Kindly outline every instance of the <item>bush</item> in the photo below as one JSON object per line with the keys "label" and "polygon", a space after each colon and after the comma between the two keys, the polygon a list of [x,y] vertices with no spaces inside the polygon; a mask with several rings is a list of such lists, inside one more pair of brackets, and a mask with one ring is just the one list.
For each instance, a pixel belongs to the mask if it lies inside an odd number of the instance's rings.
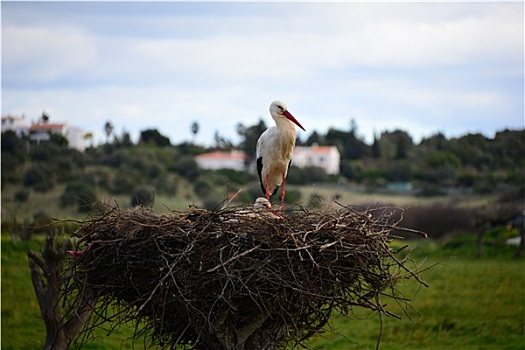
{"label": "bush", "polygon": [[171,145],[169,138],[161,134],[160,133],[157,129],[146,129],[148,130],[141,131],[141,133],[139,143],[143,144],[147,144],[154,145],[159,147],[163,147]]}
{"label": "bush", "polygon": [[255,180],[255,176],[245,171],[239,171],[231,169],[218,169],[217,173],[224,176],[228,181],[228,183],[238,185],[244,185],[251,181]]}
{"label": "bush", "polygon": [[120,169],[111,182],[109,188],[112,193],[117,194],[128,194],[132,193],[137,186],[138,185],[142,184],[142,178],[137,174],[132,171],[124,169]]}
{"label": "bush", "polygon": [[426,232],[430,238],[438,238],[451,233],[459,231],[470,231],[474,229],[474,221],[476,214],[474,209],[443,204],[436,204],[436,205],[407,208],[404,212],[403,219],[401,226]]}
{"label": "bush", "polygon": [[318,182],[325,182],[328,176],[323,168],[311,166],[300,168],[293,166],[291,166],[289,171],[287,175],[286,182],[290,184],[310,184]]}
{"label": "bush", "polygon": [[173,170],[180,175],[190,180],[194,180],[199,174],[199,168],[196,162],[192,156],[186,155],[180,157],[176,163],[172,166],[172,170]]}
{"label": "bush", "polygon": [[204,199],[208,197],[213,190],[213,185],[210,178],[207,178],[199,177],[193,184],[194,191],[199,198]]}
{"label": "bush", "polygon": [[18,161],[15,156],[5,152],[2,149],[1,158],[1,184],[3,189],[7,183],[18,184],[21,182],[23,177],[20,170],[20,166],[22,163]]}
{"label": "bush", "polygon": [[157,181],[155,183],[155,188],[157,193],[166,195],[171,196],[175,196],[177,192],[178,188],[178,179],[177,175],[173,174],[163,174],[163,175],[159,177]]}
{"label": "bush", "polygon": [[44,164],[40,163],[35,163],[27,170],[24,176],[23,183],[24,187],[32,187],[35,191],[40,192],[45,192],[53,188],[54,186],[53,174],[49,171],[49,167]]}
{"label": "bush", "polygon": [[83,213],[91,211],[91,207],[93,203],[97,200],[96,193],[94,187],[90,184],[86,182],[82,181],[75,181],[68,184],[66,188],[60,198],[60,206],[65,207],[76,205],[77,207],[77,212]]}
{"label": "bush", "polygon": [[28,189],[24,188],[23,188],[14,193],[14,200],[17,202],[26,202],[29,197],[30,192]]}
{"label": "bush", "polygon": [[286,190],[285,199],[286,202],[294,203],[298,203],[300,201],[302,196],[300,191],[296,190]]}
{"label": "bush", "polygon": [[141,187],[136,189],[133,193],[131,197],[131,204],[132,206],[136,206],[141,205],[146,207],[150,207],[152,206],[154,201],[155,193],[153,189],[144,187]]}

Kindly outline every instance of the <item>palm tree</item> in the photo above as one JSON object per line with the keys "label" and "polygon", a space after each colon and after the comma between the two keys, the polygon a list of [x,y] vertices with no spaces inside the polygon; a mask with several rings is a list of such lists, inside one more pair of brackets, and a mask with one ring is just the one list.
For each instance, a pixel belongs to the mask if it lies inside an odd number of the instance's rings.
{"label": "palm tree", "polygon": [[88,132],[84,134],[83,139],[87,141],[89,140],[90,142],[90,147],[93,148],[93,140],[94,136],[92,132]]}
{"label": "palm tree", "polygon": [[114,128],[113,124],[109,121],[106,121],[105,126],[104,124],[104,129],[106,136],[106,143],[109,143],[109,138],[113,133]]}
{"label": "palm tree", "polygon": [[191,125],[191,131],[193,135],[193,138],[192,143],[194,143],[197,133],[198,135],[199,129],[199,125],[195,120]]}

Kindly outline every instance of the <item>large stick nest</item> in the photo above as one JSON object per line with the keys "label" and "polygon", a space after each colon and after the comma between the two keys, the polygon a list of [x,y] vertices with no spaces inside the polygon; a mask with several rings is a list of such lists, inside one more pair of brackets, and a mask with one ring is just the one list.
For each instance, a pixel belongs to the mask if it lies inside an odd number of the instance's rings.
{"label": "large stick nest", "polygon": [[307,338],[321,330],[334,310],[347,316],[356,306],[387,314],[380,297],[397,298],[394,286],[400,279],[413,278],[424,284],[394,253],[389,245],[392,230],[400,228],[391,220],[393,211],[384,208],[358,211],[342,206],[337,210],[322,213],[300,210],[281,218],[244,208],[228,208],[217,211],[194,209],[162,216],[143,208],[127,211],[112,209],[82,223],[78,233],[81,237],[78,245],[86,250],[70,264],[63,295],[68,307],[68,317],[74,317],[75,312],[87,299],[98,300],[86,332],[108,321],[111,329],[132,322],[135,326],[134,338],[145,337],[145,344],[167,348],[182,345],[197,349],[269,349],[300,344]]}

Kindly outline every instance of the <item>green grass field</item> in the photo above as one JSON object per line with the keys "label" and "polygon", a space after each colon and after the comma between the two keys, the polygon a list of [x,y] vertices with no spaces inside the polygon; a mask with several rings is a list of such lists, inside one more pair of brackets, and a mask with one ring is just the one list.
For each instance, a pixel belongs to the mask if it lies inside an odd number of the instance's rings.
{"label": "green grass field", "polygon": [[[521,349],[525,348],[524,327],[525,282],[523,262],[498,259],[478,260],[452,258],[437,265],[423,274],[423,278],[431,287],[419,288],[414,282],[400,287],[404,295],[413,299],[408,312],[410,318],[404,314],[402,308],[397,304],[390,302],[387,309],[404,317],[400,320],[388,317],[384,319],[381,349]],[[365,319],[359,319],[371,316],[361,314],[351,319],[334,316],[332,323],[339,335],[333,333],[318,337],[309,343],[314,349],[367,349],[374,348],[379,334],[380,321],[377,316]],[[437,262],[432,259],[425,264]]]}
{"label": "green grass field", "polygon": [[[422,273],[422,278],[429,284],[429,288],[421,287],[414,281],[407,281],[398,287],[401,294],[412,300],[408,308],[408,316],[404,313],[402,307],[392,300],[384,297],[388,310],[403,318],[384,317],[381,349],[525,349],[525,267],[523,259],[514,261],[508,253],[479,260],[466,256],[461,256],[461,252],[444,252],[436,248],[434,243],[417,246],[413,254],[415,262],[422,263],[421,268],[434,266]],[[30,279],[27,258],[28,249],[38,250],[43,240],[36,238],[29,242],[12,242],[9,234],[2,233],[2,287],[1,306],[2,326],[1,349],[41,349],[46,334]],[[349,318],[334,314],[331,321],[332,330],[310,339],[307,344],[314,349],[374,349],[380,332],[380,320],[377,315],[356,310]],[[134,343],[128,337],[133,333],[130,327],[108,336],[102,330],[96,333],[96,339],[85,344],[84,349],[121,349],[142,348],[144,343],[139,340]]]}

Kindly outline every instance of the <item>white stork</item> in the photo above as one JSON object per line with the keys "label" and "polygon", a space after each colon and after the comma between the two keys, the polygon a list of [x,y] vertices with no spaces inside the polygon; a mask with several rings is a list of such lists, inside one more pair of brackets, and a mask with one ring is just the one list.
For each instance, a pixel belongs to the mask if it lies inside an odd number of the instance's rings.
{"label": "white stork", "polygon": [[257,142],[256,151],[257,167],[261,185],[261,188],[267,199],[273,194],[277,192],[278,187],[282,185],[281,192],[281,211],[284,212],[285,180],[290,165],[296,138],[295,124],[304,131],[306,131],[287,109],[286,105],[280,101],[273,101],[270,106],[270,113],[276,124],[270,127],[262,133]]}

